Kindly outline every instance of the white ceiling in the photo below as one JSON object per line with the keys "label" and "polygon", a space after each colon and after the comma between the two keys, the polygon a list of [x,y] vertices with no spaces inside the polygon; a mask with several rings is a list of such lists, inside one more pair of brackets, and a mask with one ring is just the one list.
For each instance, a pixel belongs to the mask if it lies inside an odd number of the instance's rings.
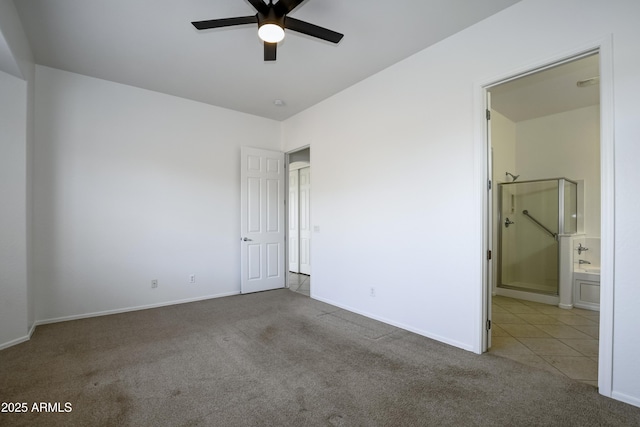
{"label": "white ceiling", "polygon": [[599,55],[595,54],[590,56],[556,66],[502,84],[489,89],[491,96],[491,107],[514,122],[532,119],[599,104],[599,98],[600,88],[599,84],[585,87],[578,87],[576,82],[599,76]]}
{"label": "white ceiling", "polygon": [[[19,0],[14,2],[38,64],[173,95],[277,120],[283,120],[415,53],[518,2],[520,0],[406,0],[384,1],[356,0],[307,0],[291,12],[290,16],[346,34],[337,45],[290,31],[278,47],[277,62],[264,62],[262,45],[254,25],[198,31],[191,25],[192,21],[252,15],[256,12],[247,0]],[[283,99],[285,106],[274,106],[274,99]]]}

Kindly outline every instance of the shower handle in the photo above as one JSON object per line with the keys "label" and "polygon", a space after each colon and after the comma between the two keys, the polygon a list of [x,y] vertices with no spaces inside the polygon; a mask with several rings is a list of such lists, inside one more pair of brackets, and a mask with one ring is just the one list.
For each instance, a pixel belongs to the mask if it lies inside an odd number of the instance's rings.
{"label": "shower handle", "polygon": [[507,217],[505,220],[505,224],[504,222],[505,228],[508,228],[510,224],[511,225],[516,223],[512,221]]}

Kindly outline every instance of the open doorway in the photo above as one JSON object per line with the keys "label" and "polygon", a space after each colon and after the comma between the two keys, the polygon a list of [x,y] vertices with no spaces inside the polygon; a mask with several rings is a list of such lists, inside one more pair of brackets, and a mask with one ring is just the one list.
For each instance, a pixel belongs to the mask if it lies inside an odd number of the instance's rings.
{"label": "open doorway", "polygon": [[488,346],[493,353],[558,373],[597,386],[599,345],[601,183],[600,98],[600,56],[597,51],[555,65],[492,85],[486,89],[490,101],[488,119],[491,181],[489,227],[492,253],[489,305],[491,324]]}
{"label": "open doorway", "polygon": [[291,290],[305,295],[310,296],[311,255],[310,257],[311,240],[310,204],[311,190],[311,176],[310,147],[287,154],[289,167],[288,186],[287,242],[288,279],[288,285]]}

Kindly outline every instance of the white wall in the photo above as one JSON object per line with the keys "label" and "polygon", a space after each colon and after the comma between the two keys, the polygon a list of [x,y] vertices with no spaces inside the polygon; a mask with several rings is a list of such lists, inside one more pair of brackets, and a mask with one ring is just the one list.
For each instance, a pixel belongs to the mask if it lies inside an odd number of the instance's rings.
{"label": "white wall", "polygon": [[28,40],[24,33],[21,22],[13,1],[9,0],[0,0],[0,70],[4,71],[24,80],[28,80],[33,72],[33,57]]}
{"label": "white wall", "polygon": [[0,71],[0,203],[2,207],[0,218],[0,348],[26,339],[28,332],[27,251],[27,154],[26,146],[27,130],[26,126],[27,114],[27,85],[25,81]]}
{"label": "white wall", "polygon": [[[638,95],[640,91],[640,57],[637,53],[640,31],[636,21],[640,13],[640,2],[588,0],[526,0],[417,54],[287,120],[284,125],[285,150],[310,144],[314,169],[313,223],[321,228],[314,235],[312,253],[314,268],[312,296],[393,323],[463,348],[479,351],[481,344],[482,254],[482,196],[484,185],[480,169],[483,143],[477,132],[482,113],[474,87],[497,80],[590,46],[606,35],[613,35],[614,91],[615,175],[615,318],[612,391],[614,397],[640,406],[640,341],[636,339],[640,323],[640,293],[635,266],[640,238],[640,223],[636,220],[640,205],[640,170],[637,166],[640,134]],[[369,287],[376,287],[376,297],[369,297]]]}
{"label": "white wall", "polygon": [[[286,149],[310,144],[314,183],[311,212],[312,222],[320,231],[313,233],[312,246],[313,274],[312,297],[374,317],[469,350],[474,349],[480,306],[474,303],[477,297],[470,286],[481,283],[477,255],[478,238],[474,233],[481,222],[475,200],[473,153],[469,132],[460,122],[471,122],[471,109],[450,108],[472,96],[470,85],[457,84],[450,88],[441,81],[429,81],[428,70],[439,70],[435,77],[448,79],[453,73],[447,61],[436,60],[423,67],[419,56],[415,56],[286,121],[284,130]],[[370,287],[375,287],[375,297],[370,296]]]}
{"label": "white wall", "polygon": [[10,74],[3,74],[0,92],[0,108],[2,112],[0,131],[0,160],[3,177],[0,184],[3,210],[0,214],[0,240],[0,257],[0,349],[27,339],[34,323],[32,269],[32,175],[34,104],[34,75],[35,69],[32,53],[13,2],[8,0],[1,0],[0,5],[0,69]]}
{"label": "white wall", "polygon": [[[58,70],[38,66],[36,72],[35,225],[35,269],[37,319],[44,321],[239,293],[240,288],[239,235],[240,179],[240,145],[272,149],[280,149],[280,123],[195,102]],[[196,284],[188,284],[188,274],[196,274]],[[159,279],[158,289],[151,289],[151,279]]]}
{"label": "white wall", "polygon": [[553,178],[563,176],[570,179],[584,181],[584,231],[587,236],[600,237],[600,125],[599,106],[591,106],[535,119],[518,122],[516,126],[517,143],[516,150],[516,168],[522,175],[520,180]]}

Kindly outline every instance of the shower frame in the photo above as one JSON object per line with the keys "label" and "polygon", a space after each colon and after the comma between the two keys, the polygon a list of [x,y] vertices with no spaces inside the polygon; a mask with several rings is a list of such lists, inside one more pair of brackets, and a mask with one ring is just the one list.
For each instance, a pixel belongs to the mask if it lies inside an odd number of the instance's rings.
{"label": "shower frame", "polygon": [[[565,177],[558,177],[556,178],[551,178],[521,181],[504,182],[498,184],[499,191],[497,223],[498,227],[497,239],[498,247],[496,286],[498,288],[515,290],[521,292],[526,292],[554,296],[559,296],[560,269],[560,256],[559,237],[568,234],[577,234],[577,193],[578,183]],[[503,250],[503,220],[503,199],[502,190],[503,186],[515,186],[520,184],[524,184],[542,182],[553,182],[557,182],[558,198],[558,209],[557,211],[558,231],[553,237],[558,244],[556,257],[557,267],[557,285],[555,293],[551,293],[539,291],[532,289],[506,285],[502,284]],[[576,214],[576,225],[573,230],[568,233],[565,226],[565,191],[567,181],[575,186],[576,192],[574,211]],[[539,226],[547,231],[550,231],[535,219],[531,218]]]}

